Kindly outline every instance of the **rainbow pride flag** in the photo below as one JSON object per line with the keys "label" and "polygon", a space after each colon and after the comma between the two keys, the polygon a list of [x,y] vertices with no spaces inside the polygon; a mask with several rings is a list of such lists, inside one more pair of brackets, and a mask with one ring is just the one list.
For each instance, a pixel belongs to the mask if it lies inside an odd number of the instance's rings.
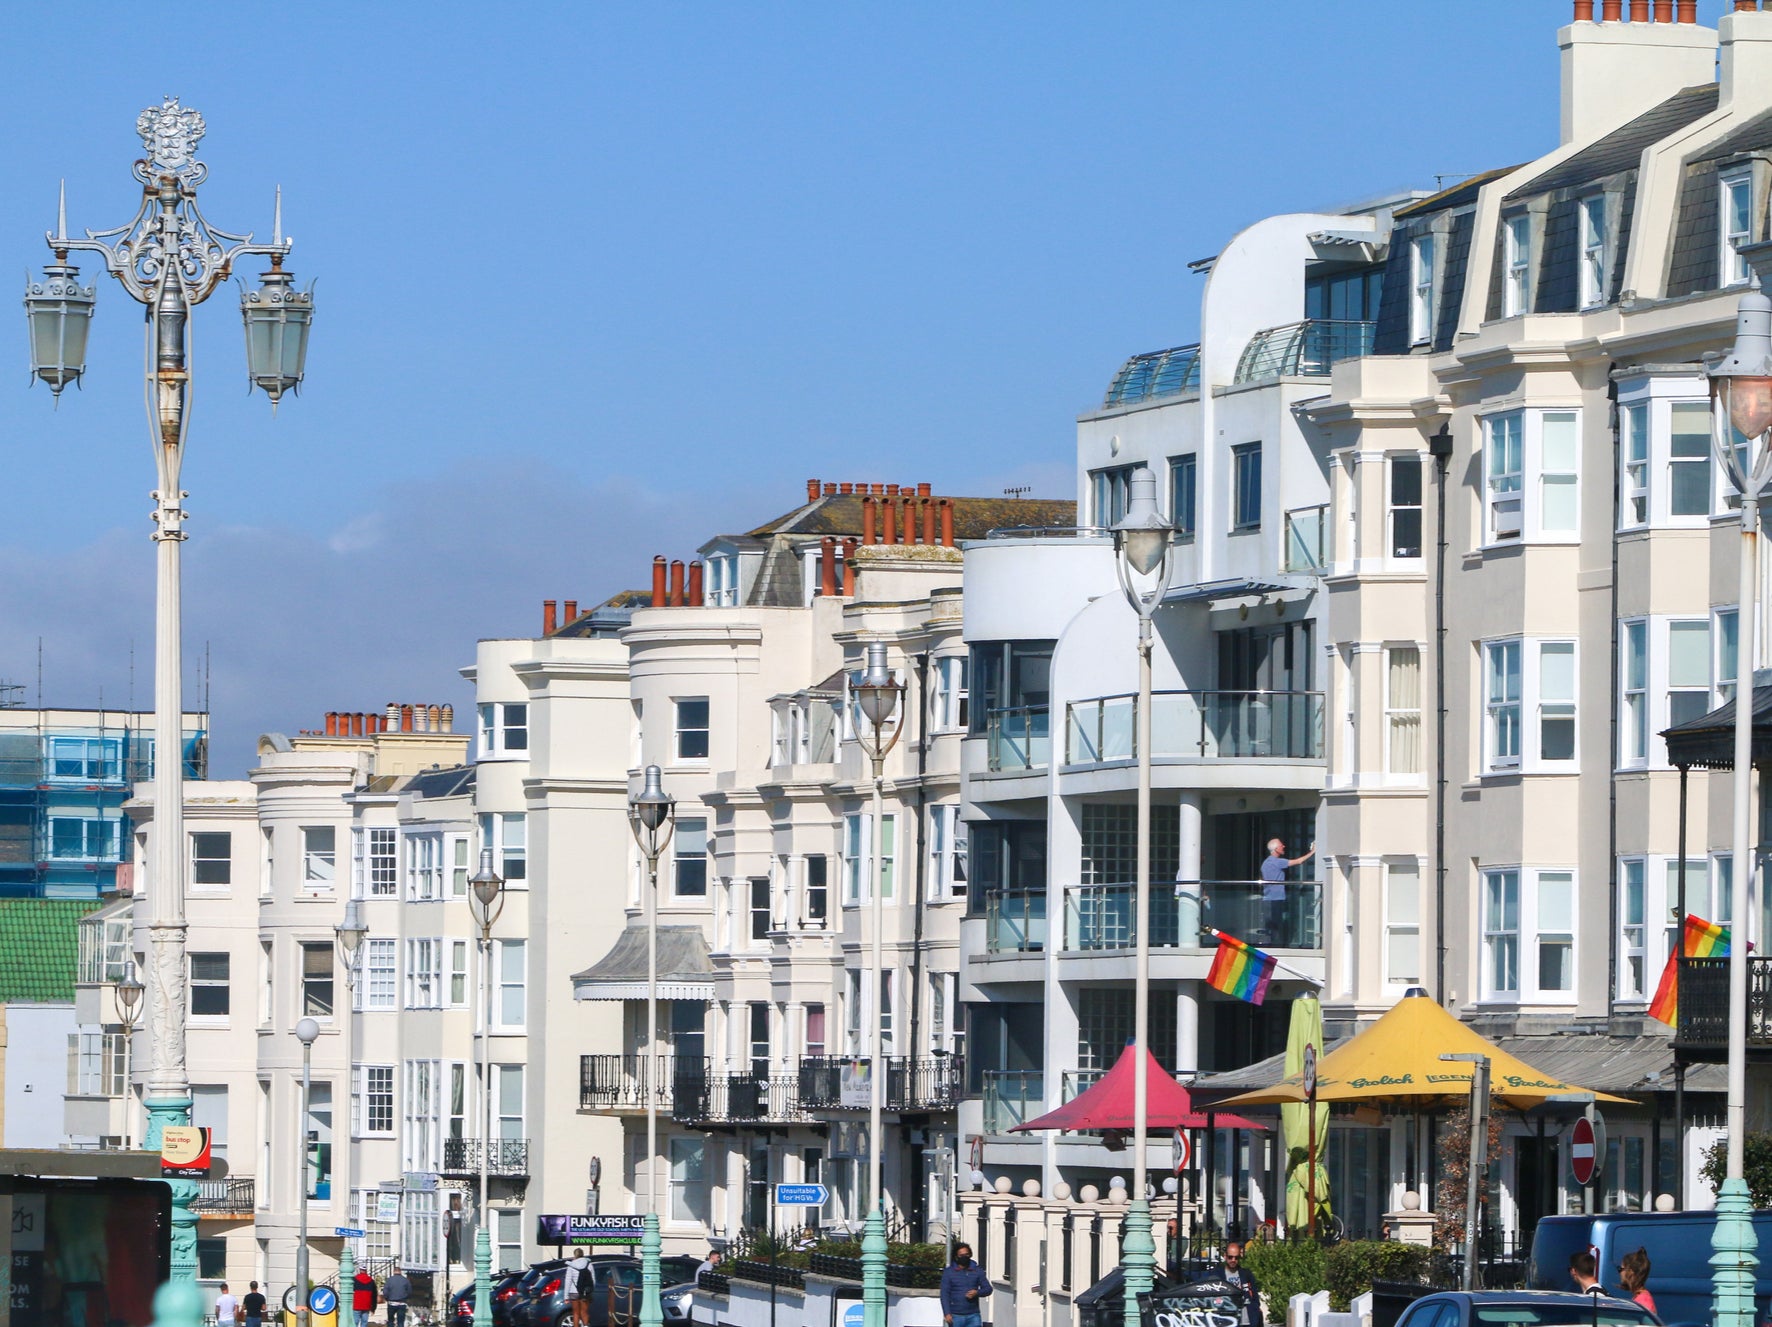
{"label": "rainbow pride flag", "polygon": [[1210,986],[1228,995],[1258,1005],[1263,1003],[1277,961],[1272,956],[1230,935],[1218,932],[1219,945],[1206,979]]}
{"label": "rainbow pride flag", "polygon": [[[1688,957],[1726,957],[1731,953],[1731,928],[1703,920],[1695,915],[1687,914],[1683,928],[1682,953]],[[1670,1026],[1677,1025],[1678,999],[1677,980],[1678,964],[1676,955],[1670,955],[1647,1012],[1649,1016]]]}

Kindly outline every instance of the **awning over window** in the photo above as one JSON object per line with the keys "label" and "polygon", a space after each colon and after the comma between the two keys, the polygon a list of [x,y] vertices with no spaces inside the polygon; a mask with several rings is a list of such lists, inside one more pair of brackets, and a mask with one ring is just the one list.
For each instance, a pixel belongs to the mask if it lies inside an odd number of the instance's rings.
{"label": "awning over window", "polygon": [[[645,1000],[648,992],[648,931],[644,926],[631,926],[622,931],[612,949],[594,965],[572,976],[575,1000]],[[658,998],[674,1000],[711,1000],[714,996],[714,971],[705,937],[699,926],[659,926],[658,931]]]}

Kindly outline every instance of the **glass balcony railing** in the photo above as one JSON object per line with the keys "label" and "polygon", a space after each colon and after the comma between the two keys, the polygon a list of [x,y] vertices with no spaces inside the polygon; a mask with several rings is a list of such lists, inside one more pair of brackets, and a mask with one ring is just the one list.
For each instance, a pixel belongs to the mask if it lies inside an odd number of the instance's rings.
{"label": "glass balcony railing", "polygon": [[1336,362],[1371,354],[1374,322],[1315,319],[1259,331],[1248,343],[1238,363],[1234,382],[1244,384],[1282,377],[1327,376]]}
{"label": "glass balcony railing", "polygon": [[1290,573],[1320,574],[1327,564],[1328,508],[1326,504],[1289,511],[1285,514],[1285,533],[1282,570]]}
{"label": "glass balcony railing", "polygon": [[990,771],[1012,771],[1047,767],[1050,761],[1050,716],[1048,706],[1004,708],[991,711],[987,718],[988,761]]}
{"label": "glass balcony railing", "polygon": [[[1163,691],[1154,693],[1151,713],[1153,757],[1204,760],[1264,758],[1318,761],[1323,755],[1323,697],[1321,692],[1283,691]],[[1134,695],[1119,695],[1072,703],[1067,707],[1066,764],[1091,764],[1136,759]]]}
{"label": "glass balcony railing", "polygon": [[[1321,888],[1316,881],[1285,882],[1283,898],[1269,898],[1270,883],[1258,881],[1153,881],[1150,897],[1151,948],[1209,950],[1217,946],[1213,928],[1262,948],[1313,950],[1321,948]],[[1065,891],[1064,949],[1081,952],[1127,950],[1136,945],[1135,901],[1130,883],[1070,886]]]}
{"label": "glass balcony railing", "polygon": [[982,1076],[984,1129],[987,1134],[1001,1134],[1042,1114],[1044,1110],[1044,1072],[1036,1071],[985,1071]]}
{"label": "glass balcony railing", "polygon": [[1047,939],[1047,914],[1046,891],[1042,888],[1030,890],[1000,890],[988,892],[986,899],[987,953],[1044,951]]}

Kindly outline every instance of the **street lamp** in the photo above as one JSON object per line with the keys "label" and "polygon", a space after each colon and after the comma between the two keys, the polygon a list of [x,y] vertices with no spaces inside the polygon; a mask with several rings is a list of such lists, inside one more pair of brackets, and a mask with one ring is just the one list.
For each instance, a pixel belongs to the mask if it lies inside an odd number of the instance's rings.
{"label": "street lamp", "polygon": [[641,1243],[642,1285],[640,1327],[662,1327],[663,1315],[660,1293],[662,1243],[658,1211],[657,1154],[657,1106],[661,1087],[657,1046],[657,903],[658,861],[674,835],[674,801],[662,788],[660,766],[647,765],[644,772],[642,789],[629,797],[630,826],[647,866],[647,885],[644,903],[648,945],[648,976],[645,1051],[641,1080],[647,1103],[647,1203]]}
{"label": "street lamp", "polygon": [[1156,1249],[1147,1190],[1149,986],[1152,676],[1153,615],[1168,587],[1172,569],[1171,528],[1157,507],[1155,477],[1149,468],[1141,465],[1129,476],[1127,513],[1113,528],[1118,581],[1138,620],[1138,689],[1135,719],[1135,749],[1137,761],[1137,835],[1135,900],[1135,952],[1133,1184],[1122,1246],[1125,1327],[1139,1327],[1138,1297],[1154,1288]]}
{"label": "street lamp", "polygon": [[[32,376],[47,383],[57,400],[67,384],[81,380],[96,292],[67,261],[71,251],[95,252],[131,298],[147,307],[146,395],[158,483],[152,495],[157,549],[154,750],[155,846],[149,885],[150,971],[157,996],[149,1010],[151,1065],[145,1092],[147,1148],[157,1151],[165,1126],[189,1124],[192,1098],[186,1063],[185,895],[186,853],[183,825],[182,676],[180,586],[184,512],[180,475],[188,423],[190,312],[229,277],[236,257],[266,254],[273,265],[260,290],[243,296],[250,377],[275,399],[301,379],[312,306],[311,292],[295,291],[280,266],[290,247],[281,232],[280,200],[271,244],[211,226],[197,207],[197,190],[208,170],[194,155],[206,128],[200,114],[169,98],[143,111],[135,124],[144,148],[132,171],[143,189],[139,210],[127,224],[74,239],[67,232],[64,189],[54,235],[45,236],[55,260],[25,291]],[[196,1184],[188,1180],[172,1180],[172,1279],[191,1281],[196,1277]],[[275,305],[279,336],[253,331],[270,317]]]}
{"label": "street lamp", "polygon": [[123,1139],[125,1150],[132,1148],[133,1120],[132,1050],[133,1035],[137,1025],[145,987],[136,974],[133,960],[123,980],[116,985],[114,992],[123,1031],[123,1077],[125,1108]]}
{"label": "street lamp", "polygon": [[[335,925],[335,944],[344,970],[347,994],[343,1016],[343,1039],[342,1058],[348,1073],[352,1072],[352,1029],[357,971],[357,956],[368,929],[362,917],[361,900],[347,900],[344,918]],[[350,1223],[350,1197],[352,1193],[350,1178],[351,1131],[347,1129],[342,1147],[337,1150],[340,1160],[337,1166],[338,1188],[346,1197],[346,1223]],[[339,1261],[338,1284],[341,1296],[348,1292],[355,1275],[354,1257],[348,1237],[343,1244]]]}
{"label": "street lamp", "polygon": [[1758,275],[1739,302],[1734,346],[1708,369],[1713,395],[1713,446],[1719,461],[1740,494],[1740,546],[1733,774],[1733,863],[1731,880],[1729,986],[1725,1180],[1718,1192],[1713,1251],[1714,1320],[1718,1327],[1752,1327],[1757,1241],[1752,1221],[1752,1201],[1744,1177],[1748,957],[1747,928],[1751,880],[1754,872],[1751,785],[1754,656],[1758,637],[1756,583],[1761,498],[1772,471],[1772,452],[1765,440],[1772,423],[1772,301],[1762,292]]}
{"label": "street lamp", "polygon": [[[301,1119],[297,1134],[300,1141],[300,1180],[297,1197],[298,1209],[298,1242],[296,1254],[295,1284],[299,1297],[297,1321],[305,1327],[309,1310],[308,1189],[309,1161],[308,1130],[311,1115],[311,1062],[312,1044],[321,1031],[318,1022],[309,1016],[297,1021],[294,1031],[302,1046],[302,1092]],[[345,1294],[345,1287],[341,1284],[340,1292]]]}
{"label": "street lamp", "polygon": [[480,933],[482,1122],[479,1156],[479,1218],[475,1241],[475,1286],[474,1327],[491,1327],[491,1258],[489,1188],[489,1158],[491,1143],[492,1096],[490,1039],[492,1024],[491,983],[491,929],[502,911],[504,879],[494,869],[492,848],[482,848],[479,871],[470,879],[469,907]]}
{"label": "street lamp", "polygon": [[864,1327],[885,1327],[887,1246],[882,1178],[883,1094],[887,1066],[884,1054],[882,1012],[885,985],[883,951],[884,909],[883,763],[902,733],[903,723],[892,723],[904,689],[888,667],[886,643],[876,640],[867,645],[865,673],[851,689],[867,728],[856,724],[856,737],[872,765],[872,848],[870,976],[874,1000],[871,1059],[869,1073],[870,1101],[868,1210],[861,1249],[863,1281]]}

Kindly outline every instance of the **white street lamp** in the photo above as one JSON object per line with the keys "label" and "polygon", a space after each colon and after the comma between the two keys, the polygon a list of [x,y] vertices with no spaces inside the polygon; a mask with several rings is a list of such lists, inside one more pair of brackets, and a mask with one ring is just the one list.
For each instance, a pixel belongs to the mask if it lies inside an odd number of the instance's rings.
{"label": "white street lamp", "polygon": [[482,1125],[479,1152],[478,1220],[475,1243],[475,1297],[473,1327],[491,1327],[491,1257],[489,1189],[489,1160],[492,1133],[491,1034],[493,1017],[491,999],[491,930],[502,911],[504,879],[494,869],[492,848],[482,848],[479,871],[470,879],[469,907],[480,934],[480,968]]}
{"label": "white street lamp", "polygon": [[662,1249],[658,1204],[657,1107],[662,1086],[661,1059],[657,1052],[657,901],[658,863],[674,833],[675,800],[663,791],[660,766],[647,765],[644,772],[642,789],[629,798],[630,827],[647,865],[645,908],[648,948],[648,974],[645,1051],[641,1081],[647,1102],[647,1203],[641,1244],[642,1280],[640,1327],[663,1327],[660,1260]]}
{"label": "white street lamp", "polygon": [[1151,797],[1152,618],[1168,587],[1172,570],[1171,529],[1156,505],[1156,479],[1148,467],[1139,466],[1129,477],[1127,514],[1113,528],[1118,576],[1123,592],[1138,618],[1139,677],[1135,721],[1135,747],[1137,763],[1137,838],[1135,896],[1135,952],[1133,1181],[1122,1247],[1125,1327],[1140,1327],[1138,1296],[1154,1289],[1156,1253],[1147,1189],[1150,879]]}
{"label": "white street lamp", "polygon": [[297,1133],[300,1145],[300,1176],[297,1196],[298,1212],[298,1243],[296,1253],[295,1287],[299,1296],[297,1311],[298,1323],[304,1327],[307,1322],[311,1287],[309,1280],[308,1216],[308,1186],[309,1164],[308,1130],[311,1117],[311,1062],[312,1044],[321,1031],[318,1022],[309,1016],[297,1021],[294,1032],[302,1047],[302,1073],[301,1118]]}
{"label": "white street lamp", "polygon": [[1765,437],[1772,426],[1772,305],[1756,278],[1739,303],[1735,342],[1728,353],[1708,368],[1713,394],[1713,446],[1719,461],[1741,495],[1733,788],[1734,837],[1731,889],[1725,1181],[1719,1189],[1713,1240],[1714,1323],[1719,1327],[1752,1327],[1757,1244],[1743,1164],[1748,1006],[1748,915],[1755,864],[1751,812],[1753,681],[1758,632],[1756,581],[1761,499],[1772,473],[1772,452]]}
{"label": "white street lamp", "polygon": [[886,1327],[886,1270],[888,1254],[882,1174],[883,1128],[883,1096],[888,1067],[884,1053],[882,1009],[885,984],[883,949],[884,908],[883,764],[902,733],[903,724],[892,722],[904,689],[887,665],[887,644],[877,640],[867,645],[865,673],[851,689],[867,727],[856,725],[856,739],[870,760],[872,771],[872,849],[870,974],[874,1003],[871,1038],[868,1208],[861,1247],[864,1327]]}
{"label": "white street lamp", "polygon": [[[335,944],[344,969],[346,985],[346,998],[342,1021],[343,1030],[342,1057],[348,1075],[353,1072],[352,1037],[358,952],[367,934],[360,899],[347,900],[344,918],[335,925]],[[352,1130],[346,1128],[342,1147],[337,1148],[336,1187],[346,1198],[346,1223],[350,1223]],[[341,1297],[349,1292],[355,1273],[354,1255],[348,1237],[342,1247],[338,1272],[338,1286]]]}
{"label": "white street lamp", "polygon": [[[155,846],[149,881],[149,981],[155,996],[148,1009],[151,1061],[144,1096],[147,1149],[158,1150],[165,1126],[189,1124],[192,1098],[186,1059],[185,891],[187,867],[182,798],[184,774],[180,581],[185,514],[180,476],[188,426],[190,313],[228,277],[237,258],[263,254],[273,261],[263,289],[243,300],[250,377],[275,399],[300,380],[312,308],[311,292],[296,292],[280,265],[291,247],[281,233],[280,201],[271,244],[213,227],[198,208],[197,191],[208,171],[195,155],[206,128],[201,115],[170,97],[142,112],[135,125],[144,149],[132,170],[142,189],[139,211],[125,225],[75,239],[67,234],[64,189],[54,235],[45,236],[56,260],[25,291],[33,378],[44,380],[55,396],[84,375],[87,336],[95,304],[95,287],[80,287],[78,269],[67,264],[70,252],[95,252],[129,296],[147,308],[145,385],[157,475],[153,539],[157,545],[154,756]],[[172,1180],[171,1274],[174,1280],[194,1281],[196,1274],[196,1183]],[[280,338],[255,335],[253,328],[274,303],[280,307]]]}
{"label": "white street lamp", "polygon": [[131,960],[126,977],[116,985],[114,992],[123,1031],[123,1070],[124,1100],[123,1142],[126,1151],[133,1146],[133,1115],[134,1099],[132,1079],[132,1051],[133,1035],[137,1026],[145,987],[136,975],[135,966]]}

